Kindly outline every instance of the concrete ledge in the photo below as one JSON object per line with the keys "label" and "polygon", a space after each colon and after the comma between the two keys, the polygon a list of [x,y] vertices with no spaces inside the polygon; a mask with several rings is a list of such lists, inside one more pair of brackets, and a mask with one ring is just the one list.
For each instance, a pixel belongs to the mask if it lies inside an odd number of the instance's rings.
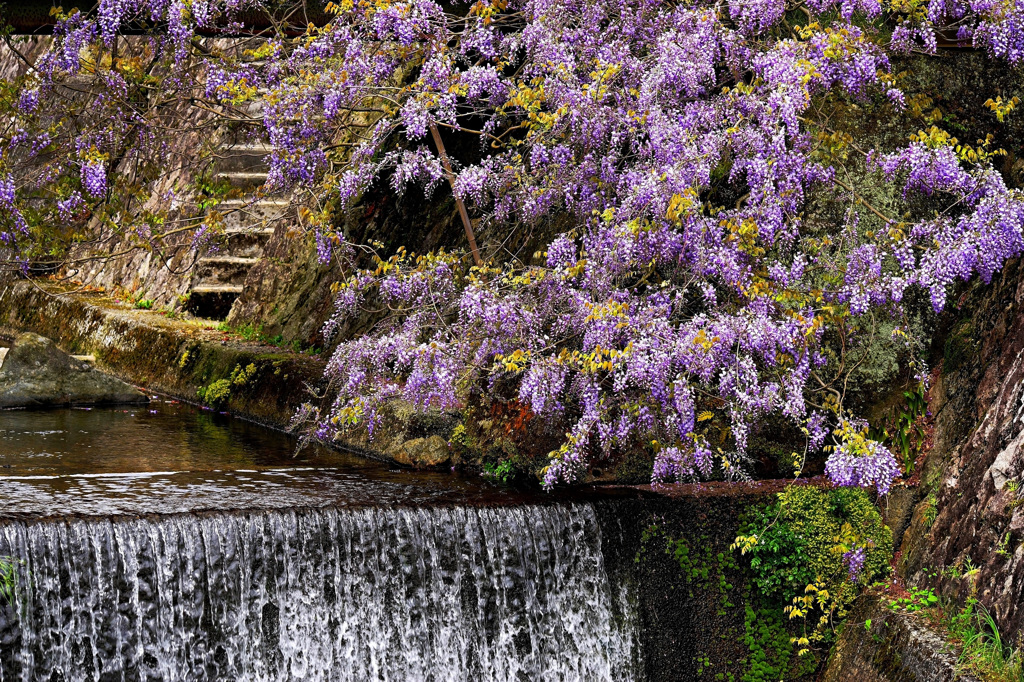
{"label": "concrete ledge", "polygon": [[[286,429],[299,406],[314,398],[309,389],[322,384],[325,361],[263,344],[233,339],[213,328],[214,322],[200,319],[169,319],[155,311],[137,310],[99,293],[75,293],[56,285],[22,281],[0,292],[0,340],[28,330],[51,339],[66,353],[91,356],[96,367],[138,387],[189,402],[200,403],[273,428]],[[446,469],[459,463],[446,442],[457,421],[457,415],[421,412],[397,403],[387,411],[388,419],[372,441],[365,429],[356,430],[346,439],[332,444],[339,449],[401,466]]]}
{"label": "concrete ledge", "polygon": [[[324,361],[257,343],[229,340],[204,320],[171,320],[153,311],[136,310],[100,294],[70,293],[58,287],[22,281],[0,290],[0,328],[0,336],[11,336],[13,332],[30,331],[53,339],[66,353],[95,356],[96,366],[134,385],[190,402],[199,402],[198,391],[217,382],[228,382],[224,399],[216,408],[276,428],[285,428],[299,405],[310,397],[307,387],[321,381]],[[233,372],[237,380],[242,371],[245,379],[232,382]]]}

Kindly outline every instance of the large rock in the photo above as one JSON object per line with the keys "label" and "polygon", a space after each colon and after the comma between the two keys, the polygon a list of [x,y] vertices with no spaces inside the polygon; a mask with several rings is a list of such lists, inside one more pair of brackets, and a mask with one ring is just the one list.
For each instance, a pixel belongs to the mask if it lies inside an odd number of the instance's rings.
{"label": "large rock", "polygon": [[[1024,635],[1024,456],[1024,271],[1019,262],[1010,263],[989,287],[976,282],[963,296],[959,319],[953,322],[945,344],[942,374],[936,378],[929,395],[929,408],[935,416],[934,445],[927,456],[921,478],[924,492],[904,537],[898,571],[910,586],[929,587],[942,597],[963,604],[973,591],[997,623],[1004,641],[1015,642]],[[971,570],[973,580],[962,577]]]}
{"label": "large rock", "polygon": [[31,333],[23,333],[16,338],[13,346],[0,360],[0,408],[27,407],[42,407],[87,404],[135,403],[149,402],[147,396],[123,381],[99,371],[61,351],[50,339]]}
{"label": "large rock", "polygon": [[451,459],[450,449],[446,440],[438,435],[410,439],[386,452],[395,461],[406,466],[423,467],[436,467],[450,463]]}

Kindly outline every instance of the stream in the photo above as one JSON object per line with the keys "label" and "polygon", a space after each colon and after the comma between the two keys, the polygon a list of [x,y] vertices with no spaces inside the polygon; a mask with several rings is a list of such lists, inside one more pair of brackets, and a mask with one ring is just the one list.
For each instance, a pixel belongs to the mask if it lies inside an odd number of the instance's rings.
{"label": "stream", "polygon": [[549,680],[629,680],[641,677],[634,588],[606,569],[599,517],[587,495],[559,496],[504,488],[454,473],[406,471],[314,446],[299,452],[289,436],[206,410],[158,398],[149,407],[0,412],[0,555],[15,558],[19,581],[17,599],[0,608],[0,681],[138,681]]}

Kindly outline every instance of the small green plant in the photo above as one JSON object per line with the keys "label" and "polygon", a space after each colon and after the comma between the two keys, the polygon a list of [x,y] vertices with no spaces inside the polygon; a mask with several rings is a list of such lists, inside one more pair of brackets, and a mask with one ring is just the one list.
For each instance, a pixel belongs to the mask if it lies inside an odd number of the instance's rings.
{"label": "small green plant", "polygon": [[226,180],[216,178],[209,173],[206,173],[197,180],[195,184],[195,188],[198,196],[198,205],[201,210],[206,210],[214,207],[230,195],[233,189],[230,183]]}
{"label": "small green plant", "polygon": [[17,597],[18,589],[18,560],[8,556],[0,556],[0,601],[10,604],[14,603]]}
{"label": "small green plant", "polygon": [[240,365],[236,365],[228,378],[215,381],[197,390],[197,394],[200,400],[212,408],[218,408],[227,402],[231,394],[233,387],[242,387],[252,381],[260,370],[255,364],[251,363],[244,368]]}
{"label": "small green plant", "polygon": [[[965,673],[987,682],[1024,682],[1024,651],[1010,646],[1003,641],[996,622],[989,611],[978,601],[976,580],[979,570],[967,557],[957,569],[960,577],[970,579],[970,593],[962,609],[954,602],[943,603],[930,588],[913,588],[908,596],[888,601],[891,609],[912,612],[926,610],[931,620],[941,626],[947,632],[949,643],[960,650],[957,665],[957,677]],[[950,571],[944,570],[942,575],[948,575]]]}
{"label": "small green plant", "polygon": [[1021,494],[1022,491],[1020,481],[1014,479],[1010,479],[1004,484],[1005,489],[1010,493],[1012,498],[1008,504],[1008,507],[1011,512],[1018,507],[1024,504],[1024,495]]}
{"label": "small green plant", "polygon": [[506,460],[496,465],[489,463],[483,463],[483,476],[494,479],[503,483],[507,483],[514,479],[516,472],[514,465],[510,462]]}
{"label": "small green plant", "polygon": [[922,513],[929,529],[937,517],[937,499],[936,494],[932,491],[925,500],[925,505]]}
{"label": "small green plant", "polygon": [[231,385],[236,386],[244,386],[252,380],[258,371],[258,367],[251,363],[243,369],[241,365],[237,365],[232,371],[230,378]]}
{"label": "small green plant", "polygon": [[793,639],[785,628],[784,621],[778,610],[767,608],[756,609],[745,605],[744,632],[740,641],[747,646],[749,651],[745,663],[747,667],[740,682],[774,682],[784,679],[792,679],[789,674],[792,663],[793,651]]}
{"label": "small green plant", "polygon": [[972,595],[967,601],[964,609],[954,613],[946,618],[946,625],[951,640],[961,648],[961,653],[958,659],[958,672],[968,672],[988,682],[1024,682],[1024,652],[1003,642],[998,627],[989,611]]}
{"label": "small green plant", "polygon": [[959,580],[962,576],[961,568],[959,564],[953,564],[942,569],[940,573],[942,577],[954,580]]}
{"label": "small green plant", "polygon": [[1009,557],[1012,553],[1009,549],[1009,544],[1011,536],[1011,532],[1007,531],[1003,538],[1002,538],[996,551],[997,555],[1004,557]]}
{"label": "small green plant", "polygon": [[896,611],[917,612],[927,608],[933,608],[939,605],[939,599],[930,588],[911,588],[907,596],[890,599],[888,603],[890,609]]}
{"label": "small green plant", "polygon": [[454,428],[450,437],[449,438],[449,446],[458,447],[466,447],[468,444],[468,434],[464,424],[460,423]]}
{"label": "small green plant", "polygon": [[870,429],[869,437],[885,444],[894,450],[901,458],[905,475],[910,475],[913,471],[915,461],[923,449],[926,441],[924,422],[927,414],[927,403],[924,385],[920,383],[913,390],[903,391],[902,401],[890,409],[885,415],[881,425]]}
{"label": "small green plant", "polygon": [[264,339],[263,330],[263,325],[256,325],[249,323],[237,329],[236,333],[247,341],[258,341]]}
{"label": "small green plant", "polygon": [[153,309],[154,301],[151,299],[146,299],[142,298],[144,299],[139,299],[134,302],[134,309],[149,310]]}
{"label": "small green plant", "polygon": [[228,379],[222,379],[213,382],[205,387],[201,387],[197,390],[197,394],[200,400],[212,408],[217,408],[223,405],[230,396],[232,382]]}

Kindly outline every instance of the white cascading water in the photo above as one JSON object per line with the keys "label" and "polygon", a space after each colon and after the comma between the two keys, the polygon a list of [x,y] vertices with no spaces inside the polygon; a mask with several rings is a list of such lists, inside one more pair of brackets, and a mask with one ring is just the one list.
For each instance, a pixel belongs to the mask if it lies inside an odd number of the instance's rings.
{"label": "white cascading water", "polygon": [[0,554],[21,558],[22,590],[16,607],[0,607],[0,681],[5,682],[151,681],[310,682],[447,680],[629,680],[637,677],[634,601],[626,586],[613,584],[605,570],[599,524],[589,503],[485,508],[457,507],[188,514],[137,519],[88,519],[7,523],[0,527]]}

